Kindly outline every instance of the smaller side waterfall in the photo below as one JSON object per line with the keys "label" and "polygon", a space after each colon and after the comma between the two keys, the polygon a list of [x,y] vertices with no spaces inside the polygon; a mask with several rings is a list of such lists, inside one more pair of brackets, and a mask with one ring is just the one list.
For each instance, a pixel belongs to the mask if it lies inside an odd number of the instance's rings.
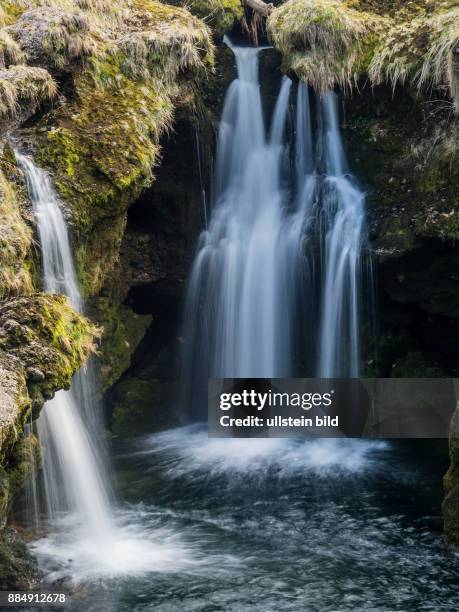
{"label": "smaller side waterfall", "polygon": [[53,187],[49,176],[42,170],[37,167],[29,157],[16,152],[16,158],[25,175],[30,198],[37,222],[37,226],[42,256],[44,291],[51,293],[60,293],[68,296],[73,305],[78,312],[82,312],[82,305],[80,293],[77,283],[66,225]]}
{"label": "smaller side waterfall", "polygon": [[[38,524],[38,532],[45,531],[47,535],[30,546],[37,555],[46,580],[72,579],[76,582],[116,576],[137,575],[169,568],[174,569],[192,563],[189,552],[175,533],[171,533],[155,523],[150,526],[151,515],[145,515],[142,505],[137,508],[114,505],[104,468],[104,453],[100,443],[100,424],[97,419],[90,367],[75,374],[69,391],[59,391],[54,398],[46,403],[37,421],[37,432],[44,452],[42,476],[38,493],[30,486],[30,509],[35,512],[30,521],[31,526],[37,528],[37,513],[41,517],[38,500],[45,498],[47,524]],[[67,228],[50,177],[36,166],[30,158],[16,153],[17,159],[26,177],[32,203],[36,216],[42,252],[44,273],[43,283],[45,290],[67,294],[76,309],[81,311],[82,302],[74,269]]]}
{"label": "smaller side waterfall", "polygon": [[[85,371],[76,374],[70,390],[58,392],[53,399],[46,403],[37,422],[37,433],[44,449],[43,474],[43,485],[48,517],[52,522],[58,520],[66,513],[70,513],[87,535],[104,546],[112,541],[112,518],[103,474],[101,457],[91,425],[95,419],[90,415],[95,407],[88,405],[93,394],[86,383]],[[45,291],[52,293],[62,293],[68,296],[77,311],[82,311],[82,302],[75,273],[67,228],[50,178],[44,171],[36,167],[29,157],[16,153],[17,160],[25,174],[32,204],[36,217],[43,262],[43,283]]]}

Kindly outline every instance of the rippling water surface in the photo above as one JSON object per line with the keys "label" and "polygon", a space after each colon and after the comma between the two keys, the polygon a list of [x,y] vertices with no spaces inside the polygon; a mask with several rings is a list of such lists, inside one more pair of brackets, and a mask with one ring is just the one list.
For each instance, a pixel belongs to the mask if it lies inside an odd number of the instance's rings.
{"label": "rippling water surface", "polygon": [[113,550],[103,550],[80,538],[71,523],[33,545],[49,584],[74,584],[73,604],[67,609],[91,611],[208,611],[229,610],[356,611],[459,610],[459,556],[444,548],[441,535],[441,475],[446,458],[445,443],[428,441],[394,442],[335,440],[299,441],[275,439],[245,440],[208,439],[205,429],[195,426],[155,434],[116,449],[115,464],[121,501],[117,511],[118,542]]}

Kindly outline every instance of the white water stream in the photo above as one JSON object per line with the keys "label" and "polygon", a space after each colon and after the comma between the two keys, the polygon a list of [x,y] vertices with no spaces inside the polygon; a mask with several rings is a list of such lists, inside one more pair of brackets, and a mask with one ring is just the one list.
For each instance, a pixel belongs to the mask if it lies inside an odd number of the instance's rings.
{"label": "white water stream", "polygon": [[[86,388],[88,379],[84,371],[77,374],[69,391],[59,391],[52,400],[46,402],[37,423],[37,432],[45,452],[43,466],[45,496],[48,518],[55,521],[64,512],[72,512],[86,536],[105,546],[113,539],[110,507],[101,469],[102,464],[95,434],[89,426],[94,421],[90,414],[94,407],[86,405],[92,395],[91,390]],[[75,272],[67,229],[54,189],[48,175],[36,166],[29,157],[17,153],[16,158],[26,177],[29,193],[36,219],[42,254],[44,291],[51,293],[61,293],[67,295],[77,311],[82,312],[82,303]]]}
{"label": "white water stream", "polygon": [[[185,316],[185,376],[192,390],[196,380],[204,381],[209,377],[281,377],[317,374],[322,377],[355,377],[359,374],[360,273],[364,220],[364,196],[348,173],[340,134],[337,98],[331,91],[315,101],[316,119],[313,123],[308,88],[301,83],[297,88],[293,144],[289,144],[291,81],[284,76],[268,132],[264,124],[258,73],[259,49],[232,47],[236,59],[238,75],[228,89],[218,135],[215,196],[208,229],[202,233],[190,277]],[[304,369],[295,366],[295,354],[298,350],[300,328],[305,330],[301,339]],[[313,124],[317,126],[317,143],[313,138]]]}
{"label": "white water stream", "polygon": [[[131,508],[128,512],[116,505],[110,494],[104,467],[104,454],[98,441],[101,432],[96,430],[98,424],[90,373],[83,370],[75,374],[70,391],[59,391],[54,398],[46,403],[37,422],[37,431],[43,451],[43,492],[45,500],[45,519],[43,523],[35,483],[31,487],[29,500],[36,511],[31,525],[47,532],[46,536],[31,545],[40,560],[47,582],[64,577],[77,581],[105,576],[134,575],[156,570],[169,571],[194,563],[176,535],[144,525],[142,509]],[[29,157],[16,153],[17,159],[26,177],[30,197],[36,217],[42,255],[44,276],[43,281],[45,292],[67,294],[76,310],[82,311],[82,302],[75,273],[67,229],[54,188],[48,175],[36,166]]]}

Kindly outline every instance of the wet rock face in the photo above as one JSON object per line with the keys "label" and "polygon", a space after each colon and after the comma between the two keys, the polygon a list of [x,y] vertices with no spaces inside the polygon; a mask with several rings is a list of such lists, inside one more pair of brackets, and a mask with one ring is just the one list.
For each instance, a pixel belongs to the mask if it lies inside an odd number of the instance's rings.
{"label": "wet rock face", "polygon": [[383,282],[385,289],[393,299],[403,304],[417,304],[421,310],[433,316],[437,315],[454,318],[459,317],[459,249],[450,248],[439,242],[425,243],[422,249],[416,250],[400,259],[393,259],[386,262],[382,268]]}
{"label": "wet rock face", "polygon": [[449,448],[450,448],[450,467],[444,478],[445,498],[443,504],[444,526],[444,530],[447,541],[453,545],[459,548],[459,404],[451,420]]}
{"label": "wet rock face", "polygon": [[75,371],[81,367],[95,348],[94,338],[97,333],[96,327],[85,318],[74,312],[67,298],[59,295],[36,294],[32,296],[14,298],[0,304],[0,351],[8,355],[11,364],[15,364],[19,372],[23,372],[34,406],[38,410],[46,399],[51,398],[58,389],[67,388]]}
{"label": "wet rock face", "polygon": [[[10,468],[17,463],[18,451],[24,427],[32,412],[36,417],[45,400],[51,398],[57,390],[67,387],[75,371],[81,367],[95,348],[94,339],[97,334],[97,328],[86,319],[74,312],[65,296],[37,294],[32,296],[20,297],[0,302],[0,466],[7,481],[11,480]],[[14,491],[3,488],[7,502]],[[0,522],[4,516],[0,510]]]}
{"label": "wet rock face", "polygon": [[[118,435],[131,435],[173,424],[177,419],[173,406],[176,399],[174,388],[177,384],[180,323],[186,280],[199,234],[204,225],[203,197],[202,188],[208,189],[210,176],[210,157],[213,147],[213,129],[209,119],[203,120],[200,125],[191,118],[178,119],[174,132],[164,143],[163,159],[152,188],[145,191],[129,211],[126,231],[122,242],[119,262],[105,289],[108,293],[108,303],[116,304],[116,298],[122,302],[122,306],[111,311],[117,320],[128,318],[132,325],[144,325],[142,335],[128,347],[119,345],[123,351],[122,362],[126,365],[116,378],[110,377],[110,385],[102,375],[104,388],[108,390],[106,397],[109,415],[114,433]],[[116,278],[122,278],[123,282],[116,287]],[[102,367],[106,367],[108,362],[102,356]],[[201,166],[201,177],[199,173],[199,161]],[[100,297],[93,302],[100,303]],[[198,163],[198,146],[200,158]]]}
{"label": "wet rock face", "polygon": [[[32,403],[27,390],[25,376],[18,363],[14,364],[6,355],[0,352],[0,463],[4,465],[18,438],[22,425],[30,411]],[[0,507],[0,517],[4,516]]]}
{"label": "wet rock face", "polygon": [[18,589],[27,590],[35,587],[37,583],[37,571],[36,562],[32,559],[25,544],[18,537],[14,529],[8,528],[3,533],[3,537],[0,541],[0,589],[5,590]]}
{"label": "wet rock face", "polygon": [[379,259],[396,258],[413,250],[427,240],[437,240],[449,246],[459,238],[459,203],[457,191],[459,180],[459,124],[452,116],[446,100],[440,98],[429,100],[407,90],[397,89],[394,93],[389,86],[374,88],[364,87],[359,94],[343,99],[344,124],[352,168],[357,177],[363,182],[368,194],[367,210],[374,252]]}
{"label": "wet rock face", "polygon": [[372,90],[363,86],[359,94],[343,99],[343,122],[352,170],[363,184],[367,194],[367,213],[375,272],[379,324],[376,341],[377,356],[364,372],[378,376],[425,376],[452,375],[457,372],[458,347],[450,340],[458,326],[459,281],[458,274],[459,202],[458,198],[459,170],[458,126],[442,100],[429,101],[407,90],[397,89],[394,94],[390,88],[381,86]]}

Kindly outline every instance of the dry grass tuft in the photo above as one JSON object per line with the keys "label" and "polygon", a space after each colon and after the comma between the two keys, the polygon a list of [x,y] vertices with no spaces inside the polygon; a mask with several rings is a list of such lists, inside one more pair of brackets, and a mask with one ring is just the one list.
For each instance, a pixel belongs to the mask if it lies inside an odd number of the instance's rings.
{"label": "dry grass tuft", "polygon": [[75,0],[75,5],[81,9],[95,13],[104,14],[108,14],[113,11],[116,2],[108,0]]}
{"label": "dry grass tuft", "polygon": [[43,39],[43,49],[46,54],[54,63],[57,68],[62,69],[76,60],[80,60],[96,54],[98,50],[98,43],[90,20],[88,16],[82,13],[62,14],[59,19],[54,22],[46,33]]}
{"label": "dry grass tuft", "polygon": [[48,7],[44,6],[37,9],[27,11],[8,29],[26,55],[31,63],[52,67],[61,71],[67,69],[71,64],[83,61],[86,57],[98,54],[101,44],[101,35],[98,29],[97,19],[88,13],[63,10],[54,6]]}
{"label": "dry grass tuft", "polygon": [[102,58],[108,55],[120,57],[124,74],[137,80],[160,76],[174,80],[178,71],[200,69],[213,62],[213,45],[210,31],[204,23],[190,14],[186,9],[171,6],[152,0],[116,0],[112,2],[105,0],[40,0],[41,7],[25,11],[11,28],[11,32],[31,62],[61,71],[71,69],[73,64],[92,58]]}
{"label": "dry grass tuft", "polygon": [[18,44],[13,39],[6,30],[0,30],[0,68],[7,67],[12,64],[16,64],[24,61],[25,57]]}
{"label": "dry grass tuft", "polygon": [[32,241],[32,232],[21,216],[18,199],[14,187],[7,179],[4,173],[0,169],[0,299],[13,295],[28,293],[32,292],[32,282],[30,272],[24,264]]}
{"label": "dry grass tuft", "polygon": [[213,63],[213,46],[210,31],[205,24],[193,16],[185,9],[167,6],[153,0],[136,0],[128,17],[123,23],[124,34],[117,38],[115,45],[121,52],[123,57],[122,68],[125,75],[133,79],[160,78],[167,84],[174,82],[179,71],[202,70]]}
{"label": "dry grass tuft", "polygon": [[397,84],[403,85],[407,83],[422,88],[435,86],[448,89],[455,102],[456,111],[459,111],[459,67],[457,62],[459,42],[459,7],[437,13],[426,13],[409,21],[393,25],[373,56],[369,70],[370,79],[375,85],[389,80],[394,89]]}
{"label": "dry grass tuft", "polygon": [[4,70],[0,70],[0,118],[11,117],[16,117],[19,109],[19,102],[31,103],[33,105],[37,105],[44,101],[51,100],[57,93],[57,87],[55,81],[47,71],[41,68],[37,68],[23,65],[16,65]]}
{"label": "dry grass tuft", "polygon": [[16,88],[8,79],[2,78],[2,71],[0,71],[0,119],[8,117],[15,117],[19,109]]}
{"label": "dry grass tuft", "polygon": [[387,33],[382,44],[377,48],[369,66],[369,76],[372,84],[380,84],[387,81],[395,88],[397,84],[403,85],[412,80],[420,65],[421,60],[429,38],[429,20],[423,16],[414,19],[407,23],[393,25]]}
{"label": "dry grass tuft", "polygon": [[323,92],[337,84],[344,88],[353,86],[365,49],[364,44],[383,22],[383,18],[350,8],[339,0],[290,0],[274,10],[268,20],[268,31],[275,44],[282,52],[287,63],[303,80],[311,85],[319,92]]}
{"label": "dry grass tuft", "polygon": [[459,112],[459,7],[432,17],[429,22],[430,30],[430,44],[427,52],[423,58],[421,69],[415,80],[420,88],[426,85],[447,86],[455,103],[456,112]]}
{"label": "dry grass tuft", "polygon": [[459,112],[459,3],[455,0],[413,0],[405,4],[391,0],[383,3],[376,0],[289,0],[273,10],[268,20],[268,31],[275,45],[284,54],[284,68],[294,70],[299,77],[320,92],[338,85],[344,89],[352,87],[360,75],[368,74],[371,83],[375,85],[389,82],[395,90],[397,84],[415,86],[419,88],[434,87],[448,90],[454,101],[456,112]]}

